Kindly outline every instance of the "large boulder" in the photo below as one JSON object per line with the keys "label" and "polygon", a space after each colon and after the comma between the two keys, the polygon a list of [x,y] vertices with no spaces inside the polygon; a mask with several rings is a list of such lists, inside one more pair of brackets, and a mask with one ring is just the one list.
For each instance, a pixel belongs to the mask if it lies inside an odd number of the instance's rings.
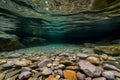
{"label": "large boulder", "polygon": [[94,49],[95,52],[99,54],[106,53],[104,54],[115,55],[120,55],[120,45],[118,44],[119,45],[115,44],[117,45],[113,45],[103,46],[96,46]]}
{"label": "large boulder", "polygon": [[13,50],[18,49],[23,47],[23,44],[21,44],[17,36],[16,35],[12,35],[4,33],[0,33],[0,51],[9,50]]}

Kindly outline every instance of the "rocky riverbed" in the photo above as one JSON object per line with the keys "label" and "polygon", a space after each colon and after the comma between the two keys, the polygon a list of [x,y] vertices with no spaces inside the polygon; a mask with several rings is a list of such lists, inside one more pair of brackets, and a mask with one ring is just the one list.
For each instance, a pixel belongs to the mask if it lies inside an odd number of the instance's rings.
{"label": "rocky riverbed", "polygon": [[[97,53],[96,49],[97,45],[96,47],[88,46],[74,45],[66,44],[68,45],[58,44],[54,44],[52,45],[48,45],[39,47],[35,47],[23,49],[7,52],[1,52],[0,55],[0,80],[120,80],[120,59],[119,55],[115,56],[117,55],[112,56],[111,54],[106,54],[105,52]],[[99,50],[97,51],[100,51],[100,47]]]}

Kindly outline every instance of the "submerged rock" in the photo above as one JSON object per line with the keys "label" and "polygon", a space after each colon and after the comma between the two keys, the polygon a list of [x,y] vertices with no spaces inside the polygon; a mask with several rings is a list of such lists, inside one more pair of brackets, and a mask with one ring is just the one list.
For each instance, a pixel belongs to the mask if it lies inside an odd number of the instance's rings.
{"label": "submerged rock", "polygon": [[46,78],[45,80],[58,80],[58,78],[52,77],[48,77],[50,78]]}
{"label": "submerged rock", "polygon": [[96,46],[95,48],[95,52],[99,54],[105,53],[111,55],[120,55],[120,45],[111,45],[109,46]]}
{"label": "submerged rock", "polygon": [[92,79],[94,80],[106,80],[106,78],[104,77],[99,77],[97,78]]}
{"label": "submerged rock", "polygon": [[38,67],[42,68],[43,67],[47,67],[47,64],[52,62],[52,60],[50,59],[45,59],[43,60],[38,63]]}
{"label": "submerged rock", "polygon": [[16,35],[12,35],[4,33],[1,34],[0,32],[0,50],[3,50],[1,51],[6,50],[13,50],[18,49],[23,47],[23,46],[22,42],[21,44],[17,36]]}
{"label": "submerged rock", "polygon": [[114,80],[115,78],[115,74],[113,72],[109,71],[105,71],[102,73],[102,77],[103,76],[109,80]]}
{"label": "submerged rock", "polygon": [[51,69],[49,68],[43,68],[42,75],[48,76],[49,75],[53,73]]}
{"label": "submerged rock", "polygon": [[99,64],[100,62],[99,58],[92,56],[91,56],[86,59],[86,60],[94,64]]}
{"label": "submerged rock", "polygon": [[19,53],[14,53],[10,55],[8,55],[8,58],[17,58],[23,55]]}
{"label": "submerged rock", "polygon": [[32,73],[28,71],[23,71],[25,72],[20,73],[18,77],[20,80],[25,79],[30,77]]}
{"label": "submerged rock", "polygon": [[97,67],[90,63],[90,62],[83,60],[81,60],[78,64],[80,69],[87,75],[90,77],[94,77],[94,73],[95,73]]}
{"label": "submerged rock", "polygon": [[3,65],[3,68],[9,68],[13,67],[14,63],[15,62],[9,61],[7,63]]}
{"label": "submerged rock", "polygon": [[79,72],[77,72],[77,80],[85,80],[86,76],[83,74]]}
{"label": "submerged rock", "polygon": [[76,72],[71,70],[65,70],[63,71],[65,79],[72,80],[77,80]]}

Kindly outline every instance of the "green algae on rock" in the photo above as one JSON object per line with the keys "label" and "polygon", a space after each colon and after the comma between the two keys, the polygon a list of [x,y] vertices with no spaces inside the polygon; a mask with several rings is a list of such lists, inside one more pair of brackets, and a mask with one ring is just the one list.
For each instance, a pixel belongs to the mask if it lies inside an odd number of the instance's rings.
{"label": "green algae on rock", "polygon": [[95,52],[97,53],[101,53],[99,54],[105,53],[111,55],[120,55],[120,45],[109,45],[107,46],[96,46],[95,48]]}

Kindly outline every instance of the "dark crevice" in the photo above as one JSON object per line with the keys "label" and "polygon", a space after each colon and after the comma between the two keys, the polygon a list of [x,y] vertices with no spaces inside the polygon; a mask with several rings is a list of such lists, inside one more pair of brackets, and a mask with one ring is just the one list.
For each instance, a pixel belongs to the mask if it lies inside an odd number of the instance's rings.
{"label": "dark crevice", "polygon": [[116,1],[117,0],[107,0],[107,3],[110,4]]}
{"label": "dark crevice", "polygon": [[4,14],[7,14],[16,16],[20,16],[20,15],[8,10],[0,8],[0,12]]}
{"label": "dark crevice", "polygon": [[32,6],[27,4],[28,3],[22,2],[24,1],[14,0],[10,0],[13,2],[21,6],[23,6],[31,9],[34,10]]}

